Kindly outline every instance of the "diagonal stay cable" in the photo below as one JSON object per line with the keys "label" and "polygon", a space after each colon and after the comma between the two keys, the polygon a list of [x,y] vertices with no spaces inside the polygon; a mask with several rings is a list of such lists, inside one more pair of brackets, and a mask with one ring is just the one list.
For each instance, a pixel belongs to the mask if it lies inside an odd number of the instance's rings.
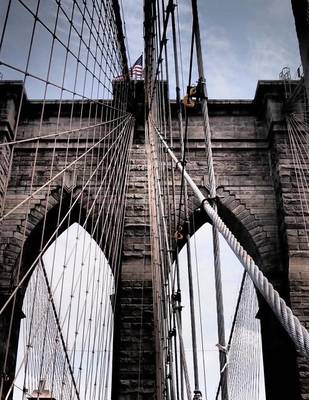
{"label": "diagonal stay cable", "polygon": [[79,400],[80,398],[79,392],[76,384],[74,375],[72,367],[70,361],[64,338],[59,318],[56,309],[55,303],[52,295],[52,291],[50,286],[49,283],[47,274],[44,263],[42,258],[40,258],[40,261],[44,277],[45,282],[49,296],[49,299],[51,303],[53,313],[56,323],[61,342],[65,356],[66,362],[67,362],[70,374],[77,398]]}
{"label": "diagonal stay cable", "polygon": [[92,125],[78,128],[74,129],[64,130],[66,131],[54,132],[49,134],[36,136],[13,141],[0,143],[0,147],[4,146],[13,145],[18,145],[24,143],[32,142],[44,139],[48,139],[60,136],[67,134],[69,135],[86,130],[95,129],[95,128],[103,126],[111,122],[114,122],[120,120],[118,119],[123,119],[127,116],[121,116],[111,121],[107,121],[101,122],[97,124]]}
{"label": "diagonal stay cable", "polygon": [[130,118],[131,117],[127,117],[126,120],[119,124],[114,128],[106,135],[104,136],[98,141],[93,145],[90,147],[82,154],[70,163],[50,179],[28,196],[26,198],[0,218],[0,222],[1,222],[14,212],[20,207],[24,204],[26,203],[43,189],[60,176],[67,170],[75,164],[80,160],[87,154],[97,146],[107,137],[111,135],[121,124],[126,123],[127,123]]}
{"label": "diagonal stay cable", "polygon": [[[246,271],[244,271],[243,274],[239,290],[235,309],[230,332],[227,346],[227,350],[231,349],[230,348],[235,329],[237,319],[240,306],[240,302],[243,294],[244,285],[246,276]],[[219,383],[217,388],[215,400],[219,400],[219,395],[221,387],[222,381],[222,375],[220,375]]]}
{"label": "diagonal stay cable", "polygon": [[[105,204],[106,194],[112,182],[115,183],[115,181],[119,180],[119,179],[118,175],[115,179],[113,177],[115,169],[114,167],[108,186],[107,186],[105,195],[103,199],[101,199],[101,203],[102,203],[99,211],[97,215],[96,221],[94,226],[92,229],[92,235],[98,230],[97,228],[101,218],[103,207]],[[84,229],[91,214],[93,206],[94,206],[101,191],[103,183],[104,183],[106,175],[112,164],[110,164],[106,172],[101,184],[98,189],[94,199],[93,204],[90,208],[87,213],[87,215],[82,226]],[[86,258],[89,254],[89,250],[90,242],[86,251],[84,255],[81,259],[81,263],[83,264],[84,263]],[[108,219],[106,217],[102,228],[102,232],[106,231],[105,230],[106,224]],[[102,242],[102,236],[98,244],[101,246]],[[64,324],[66,318],[66,314],[64,314],[63,321]],[[54,288],[54,292],[57,288],[58,284],[57,282]],[[65,260],[65,265],[69,264],[68,263],[68,259]],[[77,244],[76,243],[74,247],[72,250],[76,249]],[[110,202],[108,207],[108,211],[109,211],[111,202]],[[75,294],[76,286],[73,293],[74,294]],[[114,204],[113,206],[113,212],[114,210]],[[119,154],[121,153],[120,151]],[[111,179],[113,178],[114,180]],[[114,191],[114,186],[113,189]],[[59,279],[61,278],[60,276]]]}
{"label": "diagonal stay cable", "polygon": [[[36,332],[33,338],[31,339],[34,339],[36,334],[39,330],[39,325],[37,325],[34,330],[34,332]],[[12,384],[10,391],[9,391],[5,400],[7,400],[7,398],[11,392],[12,389],[14,384],[15,380],[14,381]],[[18,371],[16,375],[16,376],[18,375],[22,366],[24,362],[24,359],[21,363],[20,368],[19,366]],[[28,345],[30,346],[27,347],[26,354],[28,353],[32,346]],[[53,294],[52,292],[49,297],[51,296],[54,297],[54,294],[55,290],[53,290]],[[39,324],[41,324],[43,320],[41,319],[39,322]],[[44,316],[46,312],[46,309],[43,313]],[[98,242],[101,243],[102,239]],[[63,326],[63,323],[62,324]]]}
{"label": "diagonal stay cable", "polygon": [[[19,289],[31,272],[40,258],[41,256],[45,251],[53,240],[59,230],[69,214],[70,214],[72,208],[77,202],[81,196],[87,185],[85,185],[76,197],[70,209],[63,217],[56,229],[38,255],[22,278],[17,285],[5,303],[2,307],[0,311],[0,315],[2,314],[5,309],[12,299],[16,294]],[[88,184],[91,178],[91,176],[88,180]]]}

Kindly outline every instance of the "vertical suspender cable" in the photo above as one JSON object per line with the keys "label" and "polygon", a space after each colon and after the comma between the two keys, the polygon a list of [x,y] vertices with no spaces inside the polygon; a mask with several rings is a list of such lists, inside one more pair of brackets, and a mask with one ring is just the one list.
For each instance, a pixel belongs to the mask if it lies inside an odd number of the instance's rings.
{"label": "vertical suspender cable", "polygon": [[[174,11],[175,6],[173,3],[172,8],[171,16],[172,22],[172,33],[173,41],[174,63],[175,74],[176,88],[176,95],[177,115],[179,130],[180,139],[181,145],[181,154],[183,155],[184,150],[182,117],[181,113],[180,96],[179,76],[178,59],[177,44]],[[184,361],[184,353],[180,353],[180,395],[182,400],[184,397],[184,377],[182,365]],[[177,285],[177,289],[179,296],[181,296],[180,285],[179,261],[178,256],[178,251],[176,247],[176,263]],[[179,315],[179,325],[178,323],[179,337],[181,334],[181,315]],[[181,195],[180,198],[179,211],[181,207]],[[178,306],[181,307],[180,301],[178,299]],[[175,223],[176,221],[176,209],[175,211]],[[180,215],[179,218],[180,221]],[[181,310],[181,308],[178,309]]]}
{"label": "vertical suspender cable", "polygon": [[[197,4],[197,0],[192,0],[193,25],[195,40],[199,78],[199,86],[201,93],[201,101],[203,117],[205,138],[210,188],[210,196],[214,201],[213,206],[216,211],[217,207],[215,203],[216,193],[216,186],[211,145],[211,136],[208,111],[206,82],[205,79],[202,53],[198,11]],[[213,225],[212,229],[213,233],[213,241],[214,259],[216,294],[217,310],[218,332],[218,337],[220,346],[219,351],[219,357],[221,374],[222,390],[222,400],[228,400],[227,377],[226,358],[226,354],[224,350],[226,345],[225,338],[224,315],[222,291],[220,252],[218,229]]]}
{"label": "vertical suspender cable", "polygon": [[[187,254],[188,276],[190,303],[191,327],[192,345],[194,376],[194,389],[195,397],[201,398],[201,393],[199,389],[199,379],[198,368],[197,351],[196,330],[195,321],[194,298],[193,282],[192,273],[191,253],[190,248],[190,235],[188,232],[187,239]],[[177,42],[176,34],[175,15],[174,11],[175,7],[173,7],[171,15],[172,19],[172,25],[173,43],[175,63],[176,87],[176,92],[177,110],[180,133],[181,146],[181,150],[183,165],[185,162],[185,144],[183,132],[182,118],[180,98],[180,93],[179,74],[178,65]],[[184,192],[185,214],[187,221],[187,198],[186,183],[183,176],[182,177],[181,183],[184,188]],[[181,211],[181,196],[180,194],[180,209]],[[180,216],[180,210],[178,215]],[[180,217],[179,221],[180,224]]]}

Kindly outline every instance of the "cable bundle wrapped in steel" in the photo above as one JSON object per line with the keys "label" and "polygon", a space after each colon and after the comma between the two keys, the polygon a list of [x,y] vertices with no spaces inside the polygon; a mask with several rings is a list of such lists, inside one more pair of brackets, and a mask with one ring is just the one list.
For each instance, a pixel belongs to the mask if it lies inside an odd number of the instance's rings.
{"label": "cable bundle wrapped in steel", "polygon": [[175,155],[156,128],[158,136],[172,158],[180,172],[184,172],[184,177],[198,199],[201,203],[203,208],[214,224],[225,239],[246,270],[256,287],[262,295],[294,343],[298,351],[304,356],[309,358],[309,333],[278,293],[243,247],[241,245],[233,234],[224,223],[217,213],[209,203]]}

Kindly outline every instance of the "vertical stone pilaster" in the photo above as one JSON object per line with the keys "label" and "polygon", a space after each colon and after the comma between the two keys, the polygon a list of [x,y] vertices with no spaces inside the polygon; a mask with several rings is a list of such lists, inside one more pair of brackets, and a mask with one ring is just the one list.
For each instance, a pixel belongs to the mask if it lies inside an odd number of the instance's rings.
{"label": "vertical stone pilaster", "polygon": [[[291,304],[294,311],[304,326],[309,330],[309,257],[296,257],[290,257],[289,264],[290,291],[291,293]],[[306,400],[309,398],[309,366],[308,359],[299,356],[297,361],[298,365],[298,368],[301,386],[300,388],[301,392],[301,399]]]}
{"label": "vertical stone pilaster", "polygon": [[298,39],[300,52],[304,73],[304,77],[308,98],[309,96],[309,23],[308,19],[309,13],[309,5],[308,0],[292,0],[292,5],[295,21],[296,28]]}
{"label": "vertical stone pilaster", "polygon": [[121,273],[115,317],[113,369],[112,400],[156,400],[156,388],[154,328],[154,320],[151,255],[150,246],[150,227],[147,160],[145,144],[144,111],[144,90],[142,81],[137,81],[132,84],[134,97],[136,102],[132,108],[136,118],[136,122],[133,146],[131,151],[124,234]]}
{"label": "vertical stone pilaster", "polygon": [[[14,139],[14,132],[16,123],[16,119],[20,103],[23,86],[21,82],[10,83],[5,81],[0,81],[0,141],[1,145],[0,150],[0,216],[4,212],[5,195],[10,177],[10,166],[13,146],[6,144]],[[4,387],[2,393],[6,393],[12,382],[14,375],[17,352],[14,350],[18,347],[18,342],[20,323],[22,317],[21,306],[17,297],[15,306],[13,311],[11,305],[0,317],[0,364],[1,368],[0,373]],[[1,289],[0,296],[0,309],[7,300],[10,293],[10,284],[11,272],[6,268],[5,259],[2,253],[2,249],[6,244],[6,238],[2,235],[0,239],[0,273],[1,277],[0,284]],[[10,341],[8,341],[9,326],[11,322],[11,317],[13,326],[11,330]],[[2,368],[6,365],[5,370]],[[12,312],[14,312],[14,316],[12,316]],[[12,395],[8,397],[11,399]]]}
{"label": "vertical stone pilaster", "polygon": [[[0,84],[0,143],[2,144],[13,140],[16,120],[21,99],[21,95],[23,90],[23,84],[19,82],[15,82],[14,84],[3,81]],[[0,213],[3,213],[4,201],[4,197],[9,177],[11,153],[12,146],[6,145],[1,145],[0,150]]]}
{"label": "vertical stone pilaster", "polygon": [[[272,121],[270,133],[271,141],[271,164],[277,203],[278,223],[278,230],[280,239],[280,243],[284,267],[287,273],[288,285],[287,301],[295,314],[308,329],[309,311],[309,295],[307,290],[309,286],[309,250],[306,236],[300,196],[292,151],[287,129],[283,113],[274,113],[268,112],[269,117]],[[299,381],[299,391],[297,398],[304,399],[308,399],[309,389],[309,375],[308,360],[305,360],[301,357],[297,357],[297,381]],[[309,216],[305,214],[306,224],[309,225]]]}

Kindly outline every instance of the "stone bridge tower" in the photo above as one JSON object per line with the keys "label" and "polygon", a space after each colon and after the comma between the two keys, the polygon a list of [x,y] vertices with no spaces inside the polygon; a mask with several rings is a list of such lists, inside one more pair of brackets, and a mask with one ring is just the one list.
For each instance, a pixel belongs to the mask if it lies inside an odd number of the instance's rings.
{"label": "stone bridge tower", "polygon": [[[308,324],[308,284],[309,252],[302,215],[298,203],[295,172],[285,119],[285,84],[281,81],[259,81],[254,101],[209,100],[209,107],[214,163],[218,188],[219,213],[234,234],[299,317],[303,324]],[[156,380],[156,370],[149,368],[149,361],[155,359],[153,343],[159,339],[154,336],[150,340],[146,333],[151,331],[151,300],[148,296],[151,292],[150,258],[148,253],[143,257],[139,251],[142,247],[141,230],[148,234],[147,189],[144,146],[142,120],[137,126],[134,148],[131,160],[132,165],[130,178],[123,258],[123,286],[119,316],[120,332],[117,344],[119,349],[115,359],[116,371],[114,385],[115,398],[130,399],[137,389],[151,397]],[[305,399],[309,392],[308,362],[297,356],[291,342],[261,298],[259,316],[262,326],[264,366],[267,399]],[[190,154],[190,174],[201,189],[206,193],[205,176],[206,165],[201,110],[194,110],[189,115],[188,155]],[[142,371],[142,384],[138,387],[138,361],[133,355],[138,355],[141,349],[146,367]],[[136,315],[144,315],[141,319],[146,338],[141,342],[131,333],[139,330]],[[178,132],[175,127],[174,150],[179,156],[180,146]],[[195,214],[197,227],[208,221],[204,214]],[[173,126],[177,126],[176,106],[172,102]],[[130,360],[130,372],[124,367],[126,360]],[[142,290],[145,295],[141,303]]]}

